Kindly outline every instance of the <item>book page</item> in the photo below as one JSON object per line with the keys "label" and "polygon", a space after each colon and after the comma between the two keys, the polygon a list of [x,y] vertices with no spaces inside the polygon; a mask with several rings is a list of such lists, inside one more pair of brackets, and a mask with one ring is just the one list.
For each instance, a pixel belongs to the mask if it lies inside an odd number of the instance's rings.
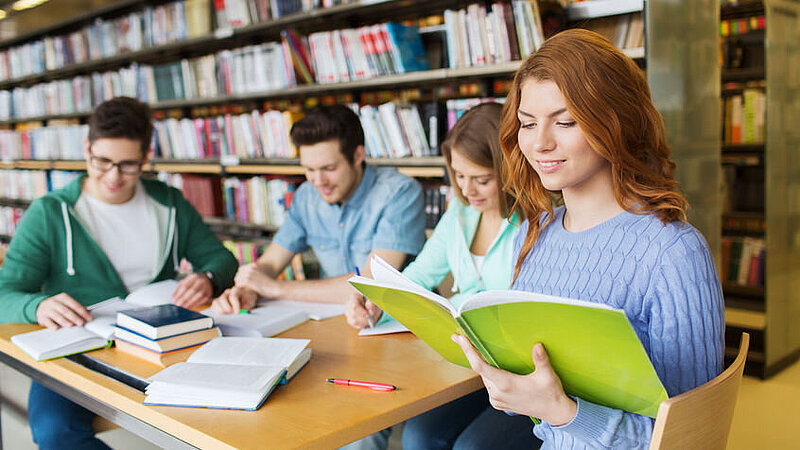
{"label": "book page", "polygon": [[84,328],[94,333],[107,339],[111,339],[114,332],[114,325],[116,321],[117,312],[126,310],[136,308],[136,305],[129,304],[118,297],[113,298],[91,305],[88,308],[94,320],[85,323]]}
{"label": "book page", "polygon": [[524,291],[506,290],[492,290],[478,293],[464,301],[458,309],[459,316],[468,310],[509,303],[526,302],[553,303],[573,305],[581,306],[591,308],[614,310],[611,306],[601,303],[596,303],[588,301],[547,295]]}
{"label": "book page", "polygon": [[374,255],[371,261],[371,270],[373,275],[372,279],[360,276],[354,276],[348,279],[351,284],[354,282],[367,285],[397,289],[413,293],[432,301],[448,311],[451,315],[455,316],[456,310],[447,299],[416,284],[379,257]]}
{"label": "book page", "polygon": [[357,335],[362,336],[373,336],[377,335],[390,334],[409,331],[407,327],[400,323],[396,321],[391,321],[386,323],[372,327],[362,328]]}
{"label": "book page", "polygon": [[144,286],[132,292],[126,297],[125,301],[134,304],[141,306],[153,306],[172,303],[172,294],[178,286],[178,280],[165,280]]}
{"label": "book page", "polygon": [[345,305],[341,304],[313,302],[306,302],[282,299],[276,300],[259,299],[258,306],[276,306],[295,309],[305,312],[309,319],[314,320],[322,320],[333,317],[339,316],[345,314]]}
{"label": "book page", "polygon": [[[206,387],[222,391],[228,390],[237,391],[260,391],[272,381],[283,373],[284,368],[278,367],[252,366],[236,366],[227,364],[191,363],[187,362],[181,363],[176,363],[159,372],[150,378],[151,382],[166,383],[172,385],[168,391],[177,394],[174,389],[178,386],[189,386]],[[148,387],[147,394],[153,394],[152,390]]]}
{"label": "book page", "polygon": [[187,362],[196,363],[241,365],[262,365],[267,366],[288,367],[309,344],[311,340],[305,339],[271,338],[225,337],[220,337],[210,341],[198,349],[188,358]]}
{"label": "book page", "polygon": [[68,328],[60,328],[56,330],[44,329],[12,336],[10,341],[36,360],[48,359],[98,348],[106,345],[107,341],[83,327],[70,327]]}

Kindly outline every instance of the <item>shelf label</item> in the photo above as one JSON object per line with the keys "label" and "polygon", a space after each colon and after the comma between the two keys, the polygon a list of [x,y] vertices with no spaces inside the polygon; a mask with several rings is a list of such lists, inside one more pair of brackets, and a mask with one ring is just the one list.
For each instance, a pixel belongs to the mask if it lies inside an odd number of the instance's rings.
{"label": "shelf label", "polygon": [[234,155],[223,155],[220,159],[220,164],[223,166],[236,166],[240,165],[240,159],[238,156]]}

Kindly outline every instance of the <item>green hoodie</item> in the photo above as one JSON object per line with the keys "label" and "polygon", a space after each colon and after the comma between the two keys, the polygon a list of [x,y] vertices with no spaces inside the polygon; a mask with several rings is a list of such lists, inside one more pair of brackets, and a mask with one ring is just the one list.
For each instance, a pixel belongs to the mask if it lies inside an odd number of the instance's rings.
{"label": "green hoodie", "polygon": [[[18,322],[37,323],[36,310],[43,300],[63,292],[87,306],[115,296],[124,298],[129,292],[109,259],[80,222],[73,208],[81,193],[84,175],[61,190],[52,192],[32,202],[18,225],[0,272],[0,323]],[[155,201],[160,230],[166,230],[165,245],[160,254],[162,266],[153,282],[175,278],[181,258],[187,258],[196,273],[212,272],[215,296],[231,285],[238,266],[237,262],[205,224],[197,212],[178,190],[155,180],[140,179],[146,193]]]}

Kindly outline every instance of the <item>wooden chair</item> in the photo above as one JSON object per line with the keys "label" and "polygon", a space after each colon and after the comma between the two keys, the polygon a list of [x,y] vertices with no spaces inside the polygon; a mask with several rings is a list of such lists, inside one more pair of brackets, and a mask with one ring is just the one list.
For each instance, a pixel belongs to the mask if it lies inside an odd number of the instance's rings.
{"label": "wooden chair", "polygon": [[734,362],[722,373],[712,380],[696,388],[662,402],[659,408],[649,449],[725,449],[729,433],[749,345],[749,334],[743,332],[738,354]]}

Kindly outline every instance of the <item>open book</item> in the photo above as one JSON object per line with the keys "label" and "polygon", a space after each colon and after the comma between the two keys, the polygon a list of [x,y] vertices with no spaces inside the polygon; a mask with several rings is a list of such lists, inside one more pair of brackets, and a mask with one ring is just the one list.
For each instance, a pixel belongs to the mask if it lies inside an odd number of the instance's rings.
{"label": "open book", "polygon": [[373,258],[370,268],[375,279],[353,276],[349,283],[451,362],[470,367],[460,347],[449,338],[453,333],[460,333],[467,337],[490,364],[518,374],[527,374],[533,371],[532,346],[540,341],[548,353],[552,366],[560,378],[567,393],[595,403],[655,418],[660,403],[667,398],[667,394],[634,330],[623,311],[603,304],[518,291],[484,291],[469,298],[457,309],[448,300],[419,286],[378,258]]}
{"label": "open book", "polygon": [[87,308],[93,316],[93,320],[80,327],[61,328],[57,330],[45,329],[13,336],[11,341],[37,361],[51,359],[92,350],[109,346],[113,335],[117,312],[142,307],[170,303],[172,293],[177,286],[177,280],[167,280],[161,282],[150,284],[130,293],[124,300],[116,297],[91,305]]}
{"label": "open book", "polygon": [[216,314],[209,308],[201,312],[213,318],[214,324],[220,327],[223,336],[234,336],[267,337],[273,336],[308,320],[308,315],[300,309],[269,304],[253,308],[248,314]]}
{"label": "open book", "polygon": [[150,378],[151,382],[147,389],[144,404],[157,405],[256,410],[278,384],[293,377],[310,359],[311,350],[307,347],[311,340],[305,339],[226,337],[219,337],[208,342],[193,353],[186,362],[173,364]]}

